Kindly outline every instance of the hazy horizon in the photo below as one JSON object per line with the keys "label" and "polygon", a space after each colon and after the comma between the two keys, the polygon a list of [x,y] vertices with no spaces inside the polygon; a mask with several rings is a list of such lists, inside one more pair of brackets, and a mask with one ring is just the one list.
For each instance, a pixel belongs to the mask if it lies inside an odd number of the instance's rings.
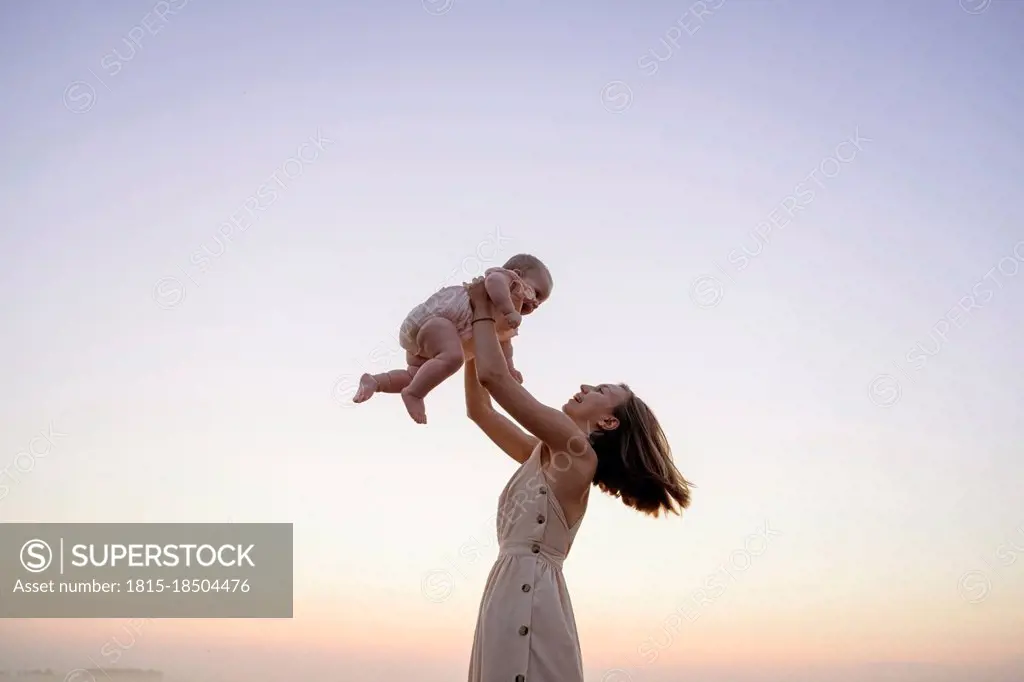
{"label": "hazy horizon", "polygon": [[300,679],[448,681],[465,678],[479,601],[494,556],[495,500],[515,466],[466,420],[460,374],[428,397],[428,426],[414,425],[393,395],[351,406],[357,376],[400,363],[395,334],[406,312],[440,286],[461,282],[523,250],[543,258],[555,277],[551,300],[523,323],[515,358],[531,392],[559,406],[585,383],[625,381],[654,408],[695,491],[683,519],[650,520],[595,494],[564,569],[578,623],[588,681],[1019,682],[1024,679],[1023,441],[1024,209],[1021,205],[1024,3],[998,0],[820,2],[732,0],[567,3],[436,0],[268,3],[132,0],[63,4],[45,0],[0,8],[3,155],[0,326],[0,520],[54,522],[294,522],[295,618],[281,621],[152,620],[125,646],[130,620],[0,620],[0,669],[153,668],[180,682]]}

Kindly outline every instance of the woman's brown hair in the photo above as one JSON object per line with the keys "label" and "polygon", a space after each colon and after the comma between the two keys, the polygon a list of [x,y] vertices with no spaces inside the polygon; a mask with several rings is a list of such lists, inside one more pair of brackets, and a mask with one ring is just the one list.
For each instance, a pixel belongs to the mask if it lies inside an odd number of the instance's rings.
{"label": "woman's brown hair", "polygon": [[652,410],[623,383],[630,396],[612,412],[619,423],[616,429],[595,431],[590,434],[590,444],[599,458],[593,484],[606,493],[619,498],[628,506],[650,516],[658,517],[661,512],[681,515],[681,510],[689,507],[692,484],[685,479],[674,464],[670,447],[663,431]]}

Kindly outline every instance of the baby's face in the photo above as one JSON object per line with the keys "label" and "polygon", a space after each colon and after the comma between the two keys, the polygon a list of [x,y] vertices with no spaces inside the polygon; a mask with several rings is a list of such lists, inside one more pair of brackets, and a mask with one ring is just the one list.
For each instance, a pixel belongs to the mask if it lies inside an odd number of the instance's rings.
{"label": "baby's face", "polygon": [[550,276],[541,270],[540,272],[532,272],[522,277],[523,281],[534,290],[536,297],[535,301],[526,300],[523,304],[521,314],[526,315],[530,314],[540,306],[550,295],[553,285]]}

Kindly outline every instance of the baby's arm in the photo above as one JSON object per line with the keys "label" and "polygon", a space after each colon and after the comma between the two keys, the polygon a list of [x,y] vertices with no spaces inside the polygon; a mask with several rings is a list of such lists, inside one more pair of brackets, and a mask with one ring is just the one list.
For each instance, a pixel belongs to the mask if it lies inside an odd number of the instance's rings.
{"label": "baby's arm", "polygon": [[500,345],[506,359],[507,366],[511,375],[521,384],[523,380],[522,374],[519,371],[515,369],[513,362],[513,348],[510,340],[501,341]]}
{"label": "baby's arm", "polygon": [[518,327],[521,320],[521,316],[513,304],[511,292],[511,280],[508,275],[501,272],[493,272],[485,276],[485,288],[489,297],[499,312],[513,329]]}

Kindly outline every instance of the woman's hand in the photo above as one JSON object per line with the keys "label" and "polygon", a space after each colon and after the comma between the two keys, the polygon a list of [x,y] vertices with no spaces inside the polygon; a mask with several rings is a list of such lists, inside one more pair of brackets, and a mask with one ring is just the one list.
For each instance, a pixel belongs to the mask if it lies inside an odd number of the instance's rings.
{"label": "woman's hand", "polygon": [[475,316],[492,316],[492,303],[485,286],[485,277],[476,277],[470,282],[463,285],[467,290],[472,308]]}

